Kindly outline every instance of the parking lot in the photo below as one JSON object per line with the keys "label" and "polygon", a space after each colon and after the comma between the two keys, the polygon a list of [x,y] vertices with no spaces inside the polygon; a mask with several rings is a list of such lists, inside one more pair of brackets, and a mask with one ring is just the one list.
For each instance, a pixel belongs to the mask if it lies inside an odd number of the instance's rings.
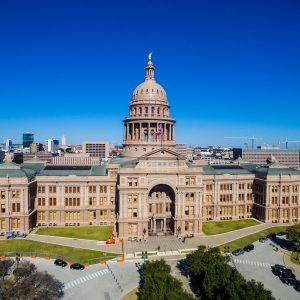
{"label": "parking lot", "polygon": [[[275,245],[272,241],[268,240],[264,243],[258,241],[254,243],[255,249],[250,252],[245,252],[244,254],[237,256],[232,255],[233,262],[238,271],[248,280],[254,279],[254,280],[262,282],[264,284],[265,288],[271,290],[275,298],[283,300],[287,299],[292,300],[300,299],[300,293],[296,291],[293,287],[282,283],[280,279],[272,273],[271,269],[271,265],[277,264],[284,265],[283,254],[282,250],[275,251],[275,248],[271,244]],[[296,278],[299,280],[300,278]]]}
{"label": "parking lot", "polygon": [[64,267],[54,266],[54,260],[45,260],[41,258],[32,259],[26,258],[26,260],[29,260],[37,266],[38,270],[42,271],[46,271],[65,284],[65,295],[63,299],[81,300],[83,299],[96,300],[111,300],[120,299],[138,285],[139,279],[138,269],[134,262],[130,262],[128,261],[120,263],[114,262],[110,262],[106,265],[97,264],[92,265],[81,271],[79,270],[71,270],[68,266],[63,268]]}

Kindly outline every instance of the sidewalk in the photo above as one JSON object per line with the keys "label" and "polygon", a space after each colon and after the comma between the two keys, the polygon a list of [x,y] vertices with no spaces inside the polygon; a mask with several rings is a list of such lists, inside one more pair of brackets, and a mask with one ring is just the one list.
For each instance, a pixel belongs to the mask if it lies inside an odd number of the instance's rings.
{"label": "sidewalk", "polygon": [[[280,223],[264,223],[257,225],[233,231],[221,234],[208,236],[196,236],[193,238],[188,238],[183,242],[177,239],[175,236],[166,238],[162,237],[156,238],[150,238],[145,242],[138,242],[124,241],[124,248],[126,253],[133,254],[136,252],[149,251],[157,251],[158,246],[160,248],[159,252],[175,251],[182,249],[191,249],[196,248],[200,245],[204,245],[208,247],[215,247],[266,229],[278,226],[289,226],[292,224]],[[65,246],[114,253],[122,253],[122,245],[118,242],[114,245],[104,245],[97,241],[93,240],[85,240],[70,238],[39,235],[32,233],[28,235],[27,239],[42,242]]]}

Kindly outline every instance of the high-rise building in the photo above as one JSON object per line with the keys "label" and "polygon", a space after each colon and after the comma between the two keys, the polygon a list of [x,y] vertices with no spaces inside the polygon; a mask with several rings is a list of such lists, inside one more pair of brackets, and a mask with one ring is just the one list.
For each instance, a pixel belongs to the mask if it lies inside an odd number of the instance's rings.
{"label": "high-rise building", "polygon": [[34,142],[30,145],[30,152],[33,153],[38,153],[36,152],[44,151],[44,145],[40,143]]}
{"label": "high-rise building", "polygon": [[66,136],[64,135],[63,134],[61,141],[61,146],[66,146],[67,144]]}
{"label": "high-rise building", "polygon": [[23,148],[29,148],[30,146],[34,141],[34,134],[32,133],[26,132],[28,133],[23,133]]}
{"label": "high-rise building", "polygon": [[6,142],[6,147],[7,149],[12,147],[12,140],[11,139],[7,139]]}
{"label": "high-rise building", "polygon": [[49,139],[47,141],[47,151],[50,153],[57,153],[59,149],[59,140]]}
{"label": "high-rise building", "polygon": [[82,142],[82,149],[83,153],[90,154],[91,157],[97,157],[104,158],[109,156],[109,144],[108,142],[96,141],[92,141],[88,142]]}

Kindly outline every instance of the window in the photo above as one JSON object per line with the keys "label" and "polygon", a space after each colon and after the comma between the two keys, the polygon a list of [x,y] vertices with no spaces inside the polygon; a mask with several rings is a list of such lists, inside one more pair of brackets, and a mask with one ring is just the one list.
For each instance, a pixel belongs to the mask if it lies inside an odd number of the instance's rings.
{"label": "window", "polygon": [[130,194],[127,196],[128,202],[129,203],[137,203],[138,197],[138,195],[136,194]]}
{"label": "window", "polygon": [[110,205],[114,205],[115,203],[115,197],[110,197]]}
{"label": "window", "polygon": [[211,184],[207,184],[206,187],[206,191],[212,191],[213,189],[213,185]]}
{"label": "window", "polygon": [[273,193],[277,193],[278,191],[278,186],[274,186],[274,184],[271,188],[271,189]]}
{"label": "window", "polygon": [[38,198],[38,206],[45,206],[45,198]]}
{"label": "window", "polygon": [[96,193],[96,186],[89,186],[89,193]]}
{"label": "window", "polygon": [[171,203],[166,203],[166,212],[171,212]]}
{"label": "window", "polygon": [[277,205],[278,201],[278,197],[273,197],[272,195],[271,202],[272,200],[272,205]]}
{"label": "window", "polygon": [[194,194],[195,193],[186,193],[185,196],[185,201],[190,202],[194,202],[195,199]]}
{"label": "window", "polygon": [[186,206],[185,209],[185,215],[194,215],[194,206]]}
{"label": "window", "polygon": [[244,190],[245,189],[245,185],[243,184],[239,184],[239,190]]}
{"label": "window", "polygon": [[138,185],[138,178],[128,178],[128,186],[137,187]]}
{"label": "window", "polygon": [[5,213],[5,209],[6,210],[5,204],[1,204],[1,213]]}
{"label": "window", "polygon": [[1,199],[5,199],[6,197],[6,192],[5,191],[1,191],[0,196],[1,194]]}
{"label": "window", "polygon": [[107,186],[100,185],[100,193],[107,193]]}
{"label": "window", "polygon": [[288,205],[289,203],[289,197],[287,196],[283,196],[282,199],[282,204],[284,204]]}
{"label": "window", "polygon": [[65,212],[65,221],[80,221],[80,212]]}
{"label": "window", "polygon": [[282,192],[285,193],[289,193],[289,189],[290,191],[289,186],[285,185],[283,186],[282,187]]}
{"label": "window", "polygon": [[56,198],[54,198],[50,197],[49,200],[49,205],[52,206],[56,206]]}
{"label": "window", "polygon": [[49,212],[49,221],[55,221],[56,219],[56,212],[51,212],[53,211]]}
{"label": "window", "polygon": [[56,186],[49,186],[49,193],[52,193],[50,194],[55,193],[56,193]]}
{"label": "window", "polygon": [[231,194],[221,194],[220,197],[220,202],[231,202],[233,198],[233,195]]}
{"label": "window", "polygon": [[232,184],[220,184],[220,190],[223,191],[231,191],[232,189]]}
{"label": "window", "polygon": [[194,230],[194,222],[193,222],[187,221],[189,222],[185,222],[185,231],[188,232],[193,232]]}
{"label": "window", "polygon": [[128,208],[128,218],[133,218],[131,217],[136,218],[138,215],[138,209],[136,208]]}
{"label": "window", "polygon": [[195,177],[186,177],[185,180],[185,184],[188,185],[195,185],[196,182]]}
{"label": "window", "polygon": [[242,194],[238,194],[238,200],[240,201],[244,201],[244,196],[246,195]]}
{"label": "window", "polygon": [[298,201],[298,197],[296,196],[292,196],[292,204],[297,204]]}
{"label": "window", "polygon": [[107,197],[100,197],[100,205],[107,204]]}
{"label": "window", "polygon": [[133,235],[133,234],[137,234],[138,230],[138,224],[128,224],[128,234]]}
{"label": "window", "polygon": [[0,229],[4,230],[5,228],[6,230],[6,224],[5,220],[0,220]]}
{"label": "window", "polygon": [[212,201],[212,195],[205,195],[204,202],[207,203],[211,203]]}
{"label": "window", "polygon": [[212,208],[211,207],[207,207],[206,209],[205,207],[205,214],[208,216],[212,215]]}
{"label": "window", "polygon": [[116,187],[114,186],[110,186],[110,193],[114,194],[116,191]]}
{"label": "window", "polygon": [[92,206],[96,206],[96,197],[89,197],[89,205]]}
{"label": "window", "polygon": [[292,188],[292,192],[294,193],[298,192],[298,186],[297,185],[293,185]]}
{"label": "window", "polygon": [[38,193],[45,193],[45,186],[38,186]]}
{"label": "window", "polygon": [[65,206],[80,206],[80,198],[65,198]]}
{"label": "window", "polygon": [[89,211],[88,214],[88,219],[91,220],[95,220],[96,218],[96,211]]}
{"label": "window", "polygon": [[11,225],[12,223],[12,229],[19,229],[20,227],[20,219],[14,218],[13,217],[12,221]]}
{"label": "window", "polygon": [[13,199],[20,198],[20,191],[18,190],[14,190],[12,191],[11,192],[11,196]]}
{"label": "window", "polygon": [[20,203],[12,203],[12,212],[20,212]]}
{"label": "window", "polygon": [[148,207],[149,214],[150,213],[152,212],[152,204],[149,204]]}

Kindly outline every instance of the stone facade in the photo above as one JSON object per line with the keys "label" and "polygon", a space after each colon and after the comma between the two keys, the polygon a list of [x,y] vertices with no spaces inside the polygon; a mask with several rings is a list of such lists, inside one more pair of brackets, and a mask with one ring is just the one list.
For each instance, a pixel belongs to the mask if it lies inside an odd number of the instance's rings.
{"label": "stone facade", "polygon": [[68,165],[49,165],[36,157],[19,165],[11,162],[8,156],[5,163],[0,164],[0,232],[13,231],[28,232],[35,226],[49,226],[114,225],[118,235],[125,238],[130,237],[146,238],[150,235],[181,235],[202,233],[202,221],[240,219],[254,217],[264,222],[300,222],[300,171],[283,166],[274,160],[263,166],[246,163],[241,159],[230,165],[205,166],[188,162],[185,157],[175,152],[175,120],[169,117],[169,107],[165,91],[154,79],[154,67],[150,59],[146,67],[146,80],[135,90],[130,107],[130,116],[124,120],[124,140],[125,156],[112,159],[107,165],[80,166]]}

